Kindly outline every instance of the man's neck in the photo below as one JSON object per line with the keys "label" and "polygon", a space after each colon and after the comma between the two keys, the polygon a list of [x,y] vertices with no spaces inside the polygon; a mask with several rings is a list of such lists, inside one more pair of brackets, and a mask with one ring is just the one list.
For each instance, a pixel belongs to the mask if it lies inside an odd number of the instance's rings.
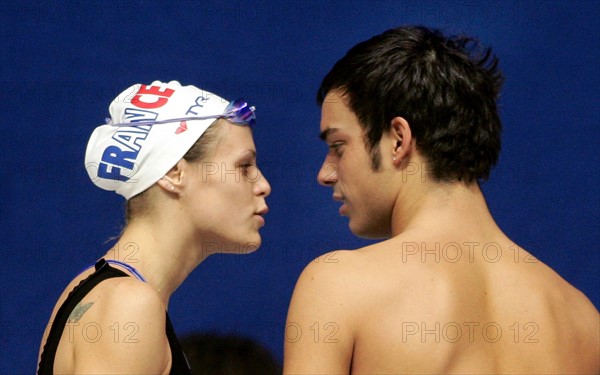
{"label": "man's neck", "polygon": [[398,235],[406,231],[416,229],[423,229],[430,230],[436,227],[451,226],[459,225],[465,227],[476,227],[486,232],[499,230],[490,213],[482,193],[477,183],[465,184],[460,182],[446,183],[427,182],[419,184],[410,185],[399,194],[392,215],[392,236]]}

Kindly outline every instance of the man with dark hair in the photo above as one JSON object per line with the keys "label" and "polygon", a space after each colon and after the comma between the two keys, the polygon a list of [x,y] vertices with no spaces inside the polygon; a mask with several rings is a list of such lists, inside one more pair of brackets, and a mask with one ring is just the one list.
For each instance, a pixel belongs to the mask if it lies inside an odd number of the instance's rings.
{"label": "man with dark hair", "polygon": [[399,27],[354,46],[326,75],[318,92],[318,101],[322,108],[321,137],[330,147],[317,180],[333,189],[333,198],[341,203],[340,214],[348,217],[350,230],[359,237],[387,239],[358,250],[329,252],[308,265],[298,280],[289,309],[285,345],[284,374],[433,374],[437,373],[486,374],[599,373],[599,313],[588,299],[561,277],[507,237],[494,222],[478,184],[487,178],[499,155],[501,126],[495,102],[503,79],[491,49],[481,49],[471,37],[445,37],[441,32],[421,27]]}

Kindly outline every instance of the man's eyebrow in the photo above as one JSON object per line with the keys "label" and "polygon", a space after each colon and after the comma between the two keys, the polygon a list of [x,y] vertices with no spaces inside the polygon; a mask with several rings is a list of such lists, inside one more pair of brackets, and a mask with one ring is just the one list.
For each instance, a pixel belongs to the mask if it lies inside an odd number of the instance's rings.
{"label": "man's eyebrow", "polygon": [[321,132],[319,137],[320,137],[321,140],[325,141],[329,135],[338,131],[340,129],[336,128],[327,128],[327,129]]}

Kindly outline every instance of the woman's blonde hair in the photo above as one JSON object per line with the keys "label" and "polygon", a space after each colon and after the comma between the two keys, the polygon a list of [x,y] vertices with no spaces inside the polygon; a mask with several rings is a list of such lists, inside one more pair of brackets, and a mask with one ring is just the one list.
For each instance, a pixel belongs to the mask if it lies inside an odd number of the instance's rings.
{"label": "woman's blonde hair", "polygon": [[[205,158],[208,151],[215,141],[219,133],[219,125],[220,121],[216,119],[206,130],[182,158],[183,159],[190,163],[199,161]],[[125,227],[133,219],[148,214],[152,206],[150,197],[152,188],[152,186],[141,193],[127,200],[125,206]]]}

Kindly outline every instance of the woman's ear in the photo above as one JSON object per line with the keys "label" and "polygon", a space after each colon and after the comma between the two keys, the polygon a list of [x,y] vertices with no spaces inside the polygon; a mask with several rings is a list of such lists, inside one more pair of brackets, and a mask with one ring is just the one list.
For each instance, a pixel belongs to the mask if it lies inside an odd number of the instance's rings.
{"label": "woman's ear", "polygon": [[394,165],[398,166],[407,155],[411,152],[413,145],[413,140],[410,126],[406,120],[402,117],[394,117],[391,122],[391,131],[392,141],[394,142],[392,150],[392,160]]}
{"label": "woman's ear", "polygon": [[184,185],[184,176],[186,168],[189,165],[185,159],[181,159],[175,166],[171,168],[167,174],[157,181],[158,185],[162,188],[168,192],[173,193],[180,193]]}

